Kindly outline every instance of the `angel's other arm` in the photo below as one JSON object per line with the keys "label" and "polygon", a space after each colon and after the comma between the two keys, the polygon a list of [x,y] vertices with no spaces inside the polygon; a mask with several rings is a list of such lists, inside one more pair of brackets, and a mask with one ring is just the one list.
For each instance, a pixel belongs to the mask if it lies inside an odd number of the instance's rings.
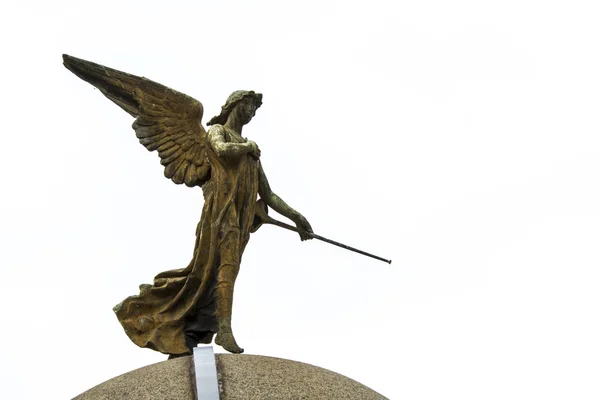
{"label": "angel's other arm", "polygon": [[[264,200],[267,205],[277,212],[295,222],[298,228],[308,232],[312,232],[311,226],[307,219],[300,213],[291,207],[276,194],[271,189],[268,180],[260,163],[259,164],[259,196]],[[311,239],[310,235],[300,233],[300,235],[302,240]]]}
{"label": "angel's other arm", "polygon": [[255,142],[235,143],[227,142],[225,139],[225,132],[223,126],[219,125],[213,125],[208,132],[208,141],[218,157],[238,157],[253,151],[253,146],[251,145]]}

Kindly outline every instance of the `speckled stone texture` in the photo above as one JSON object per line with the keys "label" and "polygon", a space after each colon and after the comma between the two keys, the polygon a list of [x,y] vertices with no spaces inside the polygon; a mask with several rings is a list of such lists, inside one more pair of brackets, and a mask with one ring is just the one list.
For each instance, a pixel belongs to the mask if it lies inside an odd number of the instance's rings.
{"label": "speckled stone texture", "polygon": [[221,400],[241,400],[320,399],[334,400],[338,399],[361,400],[380,400],[386,398],[367,387],[347,377],[319,367],[289,360],[269,357],[248,355],[220,354],[217,357],[217,368],[221,385]]}
{"label": "speckled stone texture", "polygon": [[[278,358],[250,355],[216,354],[216,362],[220,387],[220,400],[283,400],[320,399],[377,400],[386,398],[358,382],[328,370],[306,364]],[[192,357],[182,357],[155,364],[132,371],[103,383],[78,396],[74,400],[134,399],[139,400],[161,399],[168,400],[196,400]]]}
{"label": "speckled stone texture", "polygon": [[154,364],[134,370],[109,380],[77,396],[72,400],[127,400],[131,399],[148,400],[152,399],[187,400],[195,399],[195,376],[191,357],[183,357]]}

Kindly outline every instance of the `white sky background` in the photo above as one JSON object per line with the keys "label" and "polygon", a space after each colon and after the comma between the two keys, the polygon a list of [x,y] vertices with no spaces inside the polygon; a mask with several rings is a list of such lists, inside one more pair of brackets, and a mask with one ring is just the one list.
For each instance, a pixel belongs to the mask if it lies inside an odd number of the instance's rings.
{"label": "white sky background", "polygon": [[598,399],[600,395],[599,244],[600,236],[600,98],[599,11],[594,1],[423,1],[318,2],[242,1],[137,2],[103,1],[4,2],[0,9],[2,139],[0,218],[0,299],[2,310],[0,378],[4,399],[66,399],[121,373],[166,359],[164,355],[132,345],[110,309],[162,270],[184,267],[189,262],[202,203],[201,190],[176,185],[164,178],[158,157],[142,148],[130,127],[132,118],[62,66],[62,52],[150,78],[199,99],[205,106],[204,122],[216,114],[232,90],[251,89],[264,93],[264,104],[244,133],[262,148],[262,161],[273,190],[308,218],[317,233],[393,260],[392,266],[315,241],[302,243],[295,234],[267,225],[251,238],[236,286],[233,324],[238,342],[249,353],[292,359],[324,367],[360,381],[392,399]]}

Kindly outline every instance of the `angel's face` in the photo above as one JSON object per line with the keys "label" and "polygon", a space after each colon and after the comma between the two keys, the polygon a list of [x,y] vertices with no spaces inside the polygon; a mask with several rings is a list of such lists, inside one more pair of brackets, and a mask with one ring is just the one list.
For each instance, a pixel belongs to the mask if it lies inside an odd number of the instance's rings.
{"label": "angel's face", "polygon": [[247,97],[242,100],[238,105],[240,109],[240,116],[242,117],[244,124],[249,123],[254,116],[256,112],[256,105],[252,99]]}

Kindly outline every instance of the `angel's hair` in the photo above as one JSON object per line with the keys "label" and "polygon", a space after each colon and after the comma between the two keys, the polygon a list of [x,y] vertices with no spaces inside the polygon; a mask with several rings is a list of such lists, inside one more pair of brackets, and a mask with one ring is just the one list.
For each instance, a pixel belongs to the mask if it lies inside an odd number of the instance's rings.
{"label": "angel's hair", "polygon": [[240,90],[232,93],[228,98],[224,106],[222,106],[221,113],[210,120],[207,123],[208,126],[216,124],[225,124],[229,115],[236,105],[240,103],[244,99],[249,97],[252,98],[257,110],[262,104],[262,94],[251,91]]}

